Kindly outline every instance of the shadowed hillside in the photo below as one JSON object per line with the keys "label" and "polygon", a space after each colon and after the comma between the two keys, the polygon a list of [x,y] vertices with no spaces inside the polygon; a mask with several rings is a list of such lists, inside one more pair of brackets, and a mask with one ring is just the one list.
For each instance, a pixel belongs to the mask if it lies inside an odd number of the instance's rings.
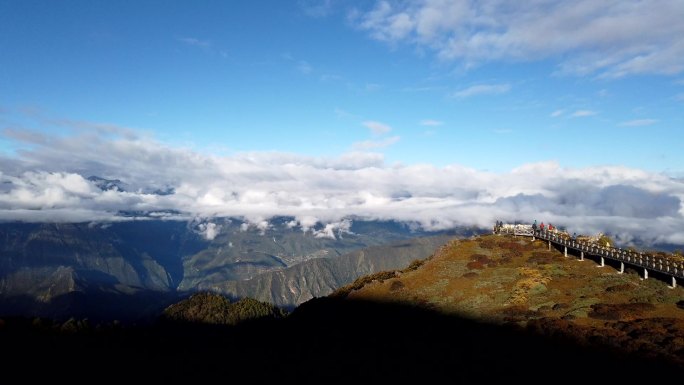
{"label": "shadowed hillside", "polygon": [[577,345],[561,337],[542,337],[527,330],[512,326],[497,326],[407,305],[325,298],[308,301],[286,319],[262,319],[233,326],[186,323],[158,324],[153,327],[124,328],[114,325],[99,327],[72,321],[60,326],[47,323],[10,320],[3,321],[0,333],[5,376],[18,374],[27,381],[54,381],[87,382],[105,376],[109,382],[130,381],[131,377],[140,381],[201,383],[223,378],[228,382],[239,379],[240,383],[258,383],[288,381],[300,383],[404,383],[408,381],[416,383],[490,383],[494,381],[519,381],[548,384],[549,379],[568,381],[627,381],[675,378],[682,369],[659,361],[627,356],[599,348]]}
{"label": "shadowed hillside", "polygon": [[282,319],[276,309],[254,300],[243,301],[248,309],[260,309],[236,322],[229,321],[234,314],[232,307],[238,304],[216,295],[201,294],[166,309],[166,317],[184,322],[160,322],[150,326],[124,327],[114,324],[96,325],[74,319],[60,324],[44,320],[6,319],[0,322],[0,341],[8,375],[17,372],[28,380],[74,380],[73,369],[82,379],[99,378],[106,372],[108,381],[128,381],[134,374],[136,379],[159,382],[201,382],[224,378],[249,383],[292,381],[299,383],[437,383],[481,383],[521,381],[527,383],[607,381],[629,383],[675,379],[683,370],[681,289],[672,290],[657,280],[640,281],[636,274],[619,275],[608,267],[598,268],[590,261],[578,262],[529,239],[487,236],[474,239],[454,241],[438,250],[431,259],[415,262],[403,270],[382,272],[364,277],[326,297],[310,300]]}
{"label": "shadowed hillside", "polygon": [[175,322],[190,322],[208,324],[235,325],[247,321],[261,319],[275,319],[284,317],[287,313],[269,303],[262,302],[249,298],[244,298],[232,303],[225,297],[216,294],[208,293],[197,293],[186,299],[170,306],[165,309],[162,315],[163,320]]}

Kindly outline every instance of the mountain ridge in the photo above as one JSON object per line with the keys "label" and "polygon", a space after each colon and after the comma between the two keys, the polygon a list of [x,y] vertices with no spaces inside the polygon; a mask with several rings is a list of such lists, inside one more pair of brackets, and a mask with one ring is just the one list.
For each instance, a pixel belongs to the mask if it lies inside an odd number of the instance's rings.
{"label": "mountain ridge", "polygon": [[454,236],[436,236],[410,239],[381,246],[374,246],[333,258],[316,258],[279,271],[263,273],[249,280],[237,281],[228,281],[220,285],[200,286],[199,290],[209,290],[237,298],[251,297],[287,308],[292,308],[312,298],[328,295],[341,286],[349,283],[360,276],[390,269],[402,269],[416,259],[424,259],[433,253],[436,249]]}
{"label": "mountain ridge", "polygon": [[[231,302],[216,294],[202,294],[168,308],[180,307],[179,318],[173,322],[159,322],[145,326],[93,325],[83,320],[70,320],[60,325],[41,320],[0,319],[1,357],[11,371],[56,378],[75,356],[87,349],[91,354],[79,358],[83,374],[110,373],[109,379],[125,380],[134,372],[142,379],[170,381],[208,381],[225,372],[227,362],[248,382],[295,381],[299,383],[402,382],[431,382],[484,383],[506,381],[547,384],[552,378],[570,382],[588,381],[641,382],[661,378],[675,378],[684,367],[682,357],[684,306],[679,307],[681,292],[667,288],[665,283],[654,280],[640,281],[636,271],[620,275],[606,267],[598,268],[588,259],[583,262],[564,257],[558,250],[548,250],[546,244],[513,237],[486,236],[452,240],[438,249],[428,258],[419,260],[402,269],[384,271],[363,277],[327,296],[307,300],[285,318],[270,316],[270,311],[249,313],[257,318],[233,325],[226,310]],[[36,351],[44,353],[31,362],[21,359]],[[36,362],[45,370],[34,372],[25,370]],[[254,306],[262,308],[256,300],[249,300]]]}
{"label": "mountain ridge", "polygon": [[[63,307],[72,311],[82,303],[87,303],[99,312],[112,315],[106,308],[85,297],[99,298],[117,308],[125,309],[116,298],[150,300],[161,297],[160,307],[166,305],[169,298],[181,298],[195,291],[211,290],[224,292],[232,297],[254,297],[291,307],[313,296],[322,295],[362,274],[407,263],[407,254],[399,253],[394,265],[382,264],[380,255],[365,264],[342,263],[347,257],[338,262],[333,260],[357,250],[431,234],[414,230],[405,225],[391,222],[352,223],[347,233],[335,238],[323,237],[288,226],[287,218],[281,218],[265,231],[249,228],[237,220],[212,221],[217,232],[212,240],[202,234],[203,222],[144,221],[104,224],[44,224],[0,223],[0,270],[0,314],[20,314],[62,318],[71,316],[66,310],[60,313],[60,307],[49,303],[71,304]],[[301,286],[305,295],[298,298],[285,292],[286,286],[277,287],[277,279],[268,277],[270,272],[291,269],[282,274],[282,281],[289,286]],[[315,287],[306,287],[306,282],[313,282],[317,273],[329,276],[328,280]],[[153,306],[140,303],[120,318],[133,318],[136,309]],[[322,260],[294,269],[296,265],[315,259]],[[430,248],[416,244],[422,255]],[[310,274],[309,278],[303,281],[295,274]]]}
{"label": "mountain ridge", "polygon": [[576,256],[565,257],[559,249],[548,250],[546,242],[522,237],[488,235],[469,239],[455,240],[442,248],[418,269],[394,273],[379,274],[380,279],[361,278],[359,283],[338,289],[334,296],[346,299],[399,304],[418,307],[498,325],[517,325],[544,335],[560,335],[586,346],[609,347],[617,351],[656,357],[684,365],[684,304],[681,285],[673,290],[666,282],[655,279],[641,279],[637,270],[628,267],[624,275],[609,266],[602,267],[588,255],[583,262]]}

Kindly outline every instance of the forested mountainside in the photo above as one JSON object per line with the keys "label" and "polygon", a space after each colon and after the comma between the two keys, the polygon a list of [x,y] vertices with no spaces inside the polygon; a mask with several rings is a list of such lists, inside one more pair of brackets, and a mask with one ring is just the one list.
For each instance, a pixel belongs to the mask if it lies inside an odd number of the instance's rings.
{"label": "forested mountainside", "polygon": [[[0,223],[0,314],[14,314],[64,317],[86,315],[129,319],[139,313],[149,316],[168,303],[195,291],[210,288],[235,296],[253,296],[285,305],[298,303],[309,296],[322,295],[361,275],[406,263],[406,254],[398,253],[396,262],[386,253],[386,265],[379,257],[362,259],[357,263],[350,263],[348,257],[332,263],[336,258],[348,253],[430,234],[396,222],[349,222],[345,229],[327,230],[322,227],[306,232],[288,225],[288,218],[274,219],[266,228],[257,229],[237,219],[225,219],[212,222],[214,232],[208,238],[205,223],[151,220],[101,224],[46,224]],[[322,258],[320,262],[288,270],[278,277],[266,274],[282,271],[306,262]],[[327,270],[327,278],[317,284],[310,274]],[[412,245],[422,250],[418,256],[425,256],[425,245],[418,243]],[[278,287],[280,279],[289,288]]]}

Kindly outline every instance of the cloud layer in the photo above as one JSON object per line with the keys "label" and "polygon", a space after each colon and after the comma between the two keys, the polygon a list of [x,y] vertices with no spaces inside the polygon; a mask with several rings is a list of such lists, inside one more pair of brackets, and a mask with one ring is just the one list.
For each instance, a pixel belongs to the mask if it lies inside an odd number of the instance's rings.
{"label": "cloud layer", "polygon": [[388,125],[380,122],[374,121],[364,121],[362,124],[366,127],[375,135],[380,135],[388,133],[393,129]]}
{"label": "cloud layer", "polygon": [[507,93],[511,88],[509,84],[479,84],[481,85],[476,85],[454,92],[451,96],[459,99],[482,95],[496,95],[500,94]]}
{"label": "cloud layer", "polygon": [[684,2],[677,0],[595,0],[556,1],[548,0],[521,2],[497,0],[472,1],[468,0],[419,0],[407,2],[378,1],[372,9],[352,12],[352,18],[360,29],[368,32],[373,38],[393,44],[406,43],[433,50],[444,60],[459,60],[467,67],[498,60],[519,61],[539,60],[553,57],[560,59],[559,72],[581,75],[594,74],[607,77],[618,77],[635,74],[676,74],[684,71],[684,25],[680,20],[684,12]]}
{"label": "cloud layer", "polygon": [[[268,227],[268,220],[275,216],[293,216],[293,225],[311,230],[316,223],[329,224],[321,235],[345,227],[345,219],[362,218],[413,222],[427,229],[444,229],[462,225],[488,227],[496,220],[529,222],[537,220],[566,226],[574,231],[588,233],[607,231],[626,241],[637,238],[650,242],[684,243],[684,182],[658,174],[620,167],[564,168],[553,162],[526,164],[502,174],[479,171],[457,165],[438,167],[427,165],[386,165],[380,153],[356,152],[333,158],[315,158],[282,153],[245,153],[228,156],[205,155],[191,150],[167,146],[148,138],[141,138],[129,132],[79,131],[74,134],[55,137],[34,134],[10,135],[26,149],[0,161],[0,220],[94,222],[130,220],[134,217],[204,218],[208,221],[201,230],[206,238],[212,239],[222,229],[209,221],[215,217],[243,217],[260,230]],[[120,180],[116,189],[89,176]]]}

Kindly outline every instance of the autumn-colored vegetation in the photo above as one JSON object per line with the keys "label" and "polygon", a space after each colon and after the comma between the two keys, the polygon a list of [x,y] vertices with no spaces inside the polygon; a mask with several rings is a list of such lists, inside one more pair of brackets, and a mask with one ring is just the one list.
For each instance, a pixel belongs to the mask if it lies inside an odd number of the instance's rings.
{"label": "autumn-colored vegetation", "polygon": [[470,269],[483,269],[486,267],[495,267],[497,264],[497,262],[489,258],[488,256],[480,254],[474,254],[471,256],[471,260],[466,266]]}
{"label": "autumn-colored vegetation", "polygon": [[233,303],[227,298],[218,294],[208,293],[197,293],[185,300],[172,305],[165,309],[163,315],[165,319],[173,321],[212,324],[235,325],[245,321],[269,318],[283,318],[286,314],[284,311],[268,303],[262,302],[249,298],[243,298]]}
{"label": "autumn-colored vegetation", "polygon": [[597,304],[591,305],[591,310],[588,314],[589,317],[607,320],[628,320],[638,318],[644,315],[644,313],[655,310],[655,305],[648,303],[628,303],[624,304]]}
{"label": "autumn-colored vegetation", "polygon": [[425,263],[426,259],[415,259],[417,260],[413,260],[409,265],[409,266],[402,270],[402,272],[407,272],[416,270],[420,267]]}
{"label": "autumn-colored vegetation", "polygon": [[[288,315],[271,305],[247,299],[234,302],[216,294],[200,293],[166,309],[163,322],[147,327],[100,327],[84,320],[69,320],[60,325],[39,319],[22,323],[0,318],[3,369],[29,376],[37,366],[49,382],[57,374],[71,375],[75,359],[84,378],[120,376],[129,381],[130,371],[150,382],[207,382],[236,375],[248,376],[247,382],[348,383],[459,383],[554,382],[583,383],[589,380],[602,383],[646,382],[655,378],[677,378],[684,366],[684,303],[681,287],[673,290],[657,279],[640,280],[637,274],[619,274],[609,266],[600,268],[589,257],[582,261],[547,248],[546,243],[505,236],[486,236],[449,243],[428,259],[414,262],[404,270],[382,272],[364,277],[337,291],[334,297],[318,297],[302,305]],[[252,319],[270,320],[266,322],[243,322]],[[473,261],[482,268],[471,268]]]}
{"label": "autumn-colored vegetation", "polygon": [[338,289],[331,294],[330,297],[337,298],[341,298],[346,297],[350,293],[355,290],[361,289],[368,284],[375,281],[383,282],[389,279],[394,278],[398,275],[396,271],[385,271],[361,277],[357,279],[353,282]]}
{"label": "autumn-colored vegetation", "polygon": [[[684,331],[675,330],[671,325],[684,325],[684,302],[681,298],[682,287],[672,290],[667,287],[667,283],[655,279],[641,280],[637,274],[619,274],[610,266],[601,267],[587,255],[583,261],[572,255],[567,256],[555,249],[549,250],[546,242],[511,236],[490,235],[452,243],[424,262],[419,268],[399,274],[393,273],[362,278],[344,290],[345,296],[351,299],[387,300],[496,323],[522,325],[548,336],[552,335],[594,346],[604,345],[606,335],[617,336],[628,352],[648,351],[650,355],[662,356],[679,355],[670,359],[683,361],[684,350],[659,348],[658,341],[670,341],[684,349]],[[628,330],[639,330],[640,341],[631,341],[630,333],[615,332],[616,326]],[[657,330],[649,334],[644,330],[648,326]],[[613,242],[608,238],[603,238],[604,242]]]}

